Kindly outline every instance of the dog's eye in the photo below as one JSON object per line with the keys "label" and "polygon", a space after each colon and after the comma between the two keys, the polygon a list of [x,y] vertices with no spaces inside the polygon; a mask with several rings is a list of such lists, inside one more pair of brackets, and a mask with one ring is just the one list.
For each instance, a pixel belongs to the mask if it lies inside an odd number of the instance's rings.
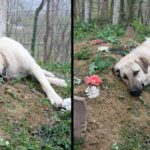
{"label": "dog's eye", "polygon": [[127,80],[128,78],[126,74],[124,74],[123,78]]}
{"label": "dog's eye", "polygon": [[134,78],[138,73],[139,71],[134,71],[133,74]]}

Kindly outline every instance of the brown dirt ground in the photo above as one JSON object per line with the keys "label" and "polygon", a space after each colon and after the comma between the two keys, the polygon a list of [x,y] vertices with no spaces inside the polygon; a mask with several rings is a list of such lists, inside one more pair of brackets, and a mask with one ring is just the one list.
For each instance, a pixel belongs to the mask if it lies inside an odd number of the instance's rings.
{"label": "brown dirt ground", "polygon": [[[9,138],[9,135],[3,130],[4,126],[4,122],[10,122],[14,123],[16,122],[20,122],[20,120],[26,120],[27,124],[31,127],[33,127],[41,125],[46,123],[52,125],[54,122],[54,120],[52,116],[54,115],[54,109],[53,107],[49,107],[50,104],[48,105],[42,103],[42,99],[46,97],[45,96],[40,89],[40,85],[38,85],[39,89],[37,88],[34,90],[35,92],[32,91],[29,85],[30,84],[25,81],[21,81],[21,82],[11,85],[10,83],[6,83],[1,86],[0,87],[1,91],[0,89],[0,136],[3,138]],[[9,94],[10,92],[10,91],[14,94]],[[13,95],[15,95],[15,99],[14,97]]]}
{"label": "brown dirt ground", "polygon": [[[112,144],[119,141],[120,135],[119,137],[120,130],[123,124],[131,121],[136,124],[142,126],[149,122],[150,118],[148,114],[148,111],[146,107],[142,105],[138,98],[131,97],[128,92],[127,88],[123,82],[112,74],[111,67],[105,70],[105,71],[98,74],[102,79],[103,81],[100,93],[102,94],[93,100],[90,100],[87,98],[88,105],[90,113],[89,114],[88,122],[87,133],[83,147],[84,150],[109,150]],[[88,73],[88,68],[91,60],[76,60],[75,58],[74,63],[74,75],[79,78],[83,80]],[[87,86],[83,83],[79,85],[75,85],[74,91],[74,95],[85,96],[85,92],[84,91]],[[146,102],[149,103],[150,95],[147,91],[143,91],[142,95]],[[75,45],[75,50],[77,51],[81,49],[85,46],[87,47],[87,44],[85,42],[83,43]],[[93,47],[94,46],[89,45],[89,47],[92,47],[91,51],[95,52],[97,48],[97,46]],[[119,58],[122,56],[116,55],[111,55],[118,58]],[[121,98],[123,94],[124,98]]]}

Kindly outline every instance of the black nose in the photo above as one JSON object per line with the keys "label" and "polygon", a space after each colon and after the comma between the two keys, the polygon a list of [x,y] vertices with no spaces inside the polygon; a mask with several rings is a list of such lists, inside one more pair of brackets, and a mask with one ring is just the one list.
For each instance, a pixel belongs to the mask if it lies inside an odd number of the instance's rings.
{"label": "black nose", "polygon": [[140,96],[140,93],[138,91],[134,90],[135,91],[130,91],[130,94],[133,96]]}
{"label": "black nose", "polygon": [[130,94],[133,96],[140,96],[142,90],[141,90],[137,88],[134,88],[130,90]]}

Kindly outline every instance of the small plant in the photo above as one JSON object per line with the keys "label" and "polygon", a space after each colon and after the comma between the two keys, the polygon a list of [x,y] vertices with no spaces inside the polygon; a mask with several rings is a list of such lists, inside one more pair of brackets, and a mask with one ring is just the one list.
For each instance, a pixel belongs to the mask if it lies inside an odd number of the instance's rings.
{"label": "small plant", "polygon": [[103,71],[105,69],[111,66],[114,61],[115,63],[115,59],[109,56],[110,57],[106,56],[108,57],[103,57],[99,55],[101,54],[97,53],[96,57],[90,65],[89,70],[89,74],[91,75],[96,73],[97,72]]}
{"label": "small plant", "polygon": [[111,145],[111,150],[119,150],[119,147],[117,143],[115,143]]}
{"label": "small plant", "polygon": [[89,34],[93,33],[97,34],[96,33],[98,30],[99,29],[97,23],[94,21],[89,22],[91,23],[86,23],[79,21],[80,22],[76,22],[74,26],[74,38],[77,40],[87,37]]}
{"label": "small plant", "polygon": [[150,148],[149,141],[150,143],[150,133],[148,136],[148,134],[144,129],[143,127],[137,127],[133,124],[129,124],[124,127],[123,128],[121,132],[121,141],[118,145],[120,150],[133,150],[131,149],[138,150],[149,150]]}
{"label": "small plant", "polygon": [[79,60],[85,60],[89,59],[90,55],[89,50],[88,48],[84,48],[84,49],[80,51],[75,53],[75,58]]}
{"label": "small plant", "polygon": [[3,85],[4,84],[4,80],[1,76],[0,78],[0,85]]}
{"label": "small plant", "polygon": [[3,129],[8,132],[10,136],[9,140],[0,138],[0,149],[3,150],[41,150],[41,149],[45,150],[49,150],[53,149],[57,150],[61,150],[65,149],[66,150],[70,150],[71,148],[71,114],[72,113],[68,112],[57,111],[55,115],[53,116],[56,122],[52,125],[46,124],[42,124],[36,127],[31,127],[33,126],[28,125],[25,118],[20,120],[21,121],[8,122],[4,121],[2,125],[6,124],[5,125]]}
{"label": "small plant", "polygon": [[34,137],[42,138],[41,139],[43,144],[49,144],[56,149],[61,150],[61,149],[70,150],[71,146],[71,121],[70,112],[59,112],[61,113],[57,113],[57,115],[55,117],[56,122],[52,127],[48,125],[47,124],[43,125],[35,131]]}
{"label": "small plant", "polygon": [[16,84],[20,82],[21,82],[21,78],[16,78],[10,81],[11,86],[12,85]]}
{"label": "small plant", "polygon": [[118,38],[116,37],[121,36],[124,34],[124,30],[119,26],[117,26],[107,25],[103,27],[100,32],[97,33],[98,38],[100,38],[106,42],[110,43],[114,45],[120,45],[121,43],[118,39]]}
{"label": "small plant", "polygon": [[136,40],[140,42],[144,41],[145,39],[145,37],[149,37],[150,35],[150,27],[142,24],[142,23],[137,22],[139,21],[134,21],[133,24],[132,24],[135,30],[136,34]]}
{"label": "small plant", "polygon": [[84,139],[74,139],[74,144],[73,149],[76,150],[82,150],[82,146],[84,143]]}

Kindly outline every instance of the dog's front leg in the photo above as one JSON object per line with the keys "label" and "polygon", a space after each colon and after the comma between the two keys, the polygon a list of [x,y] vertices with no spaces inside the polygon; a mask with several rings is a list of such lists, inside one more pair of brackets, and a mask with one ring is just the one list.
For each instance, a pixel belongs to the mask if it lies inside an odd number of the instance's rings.
{"label": "dog's front leg", "polygon": [[50,100],[51,104],[54,105],[60,106],[61,105],[63,100],[62,99],[55,91],[50,84],[43,71],[40,66],[39,67],[36,63],[32,65],[30,69],[30,73],[33,75],[34,75],[41,85],[43,90],[46,94],[47,96]]}

